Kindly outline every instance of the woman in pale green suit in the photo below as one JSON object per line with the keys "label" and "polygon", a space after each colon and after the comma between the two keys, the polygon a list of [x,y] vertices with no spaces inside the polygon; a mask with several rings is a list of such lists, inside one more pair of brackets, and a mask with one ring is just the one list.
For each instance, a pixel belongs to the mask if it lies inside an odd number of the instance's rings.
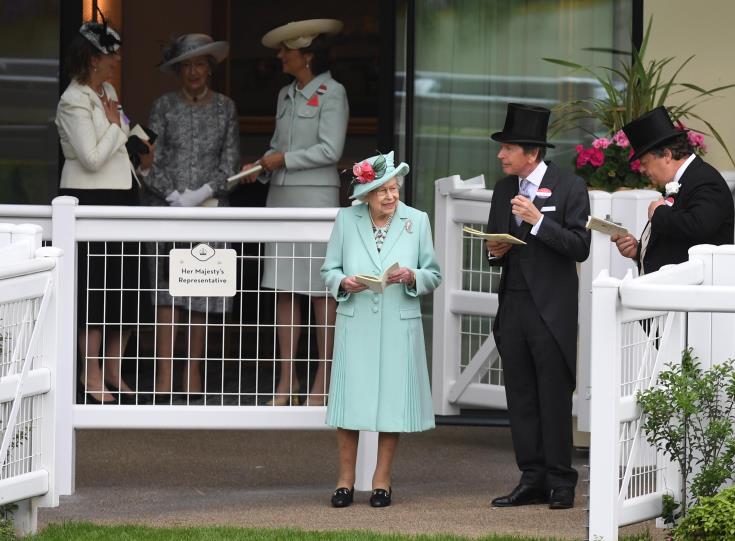
{"label": "woman in pale green suit", "polygon": [[[243,171],[259,164],[264,168],[257,180],[270,183],[266,207],[339,207],[340,176],[336,168],[344,147],[349,111],[345,88],[331,77],[328,67],[327,42],[322,34],[335,34],[341,30],[342,22],[332,19],[314,19],[288,23],[269,32],[261,39],[264,46],[277,49],[283,71],[295,79],[280,90],[276,104],[276,127],[268,150],[256,163],[243,165]],[[277,291],[276,310],[276,330],[281,361],[278,384],[268,405],[282,406],[297,405],[300,383],[293,364],[301,329],[301,299],[305,296],[312,299],[316,324],[317,344],[320,360],[306,405],[324,406],[328,376],[326,359],[331,357],[332,332],[335,304],[327,295],[319,270],[325,251],[324,244],[298,243],[268,243],[265,247],[262,286]],[[246,181],[254,181],[257,175],[251,175]]]}
{"label": "woman in pale green suit", "polygon": [[[352,197],[360,200],[363,204],[341,209],[336,218],[321,273],[332,295],[338,301],[332,373],[326,423],[337,428],[340,459],[339,479],[331,500],[333,507],[346,507],[353,502],[356,457],[359,430],[379,432],[378,457],[370,503],[374,507],[385,507],[391,504],[391,468],[400,433],[424,431],[435,427],[422,326],[419,296],[433,291],[441,282],[440,270],[434,254],[431,230],[427,214],[399,202],[399,186],[410,167],[404,162],[395,167],[392,152],[367,159],[353,167],[356,186]],[[387,275],[387,286],[381,294],[367,288],[356,275],[380,276],[395,263],[398,267]]]}

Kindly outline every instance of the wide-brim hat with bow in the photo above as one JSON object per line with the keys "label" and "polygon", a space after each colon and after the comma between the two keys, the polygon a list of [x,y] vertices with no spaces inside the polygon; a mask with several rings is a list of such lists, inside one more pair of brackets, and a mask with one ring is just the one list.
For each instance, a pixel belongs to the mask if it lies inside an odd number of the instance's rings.
{"label": "wide-brim hat with bow", "polygon": [[509,103],[507,107],[506,119],[503,131],[491,134],[492,139],[501,143],[535,145],[554,148],[554,145],[547,142],[547,131],[550,114],[550,110],[542,107],[513,103]]}
{"label": "wide-brim hat with bow", "polygon": [[667,110],[664,106],[659,106],[629,123],[622,128],[627,137],[634,152],[629,159],[631,162],[639,159],[645,154],[660,144],[679,135],[686,132],[687,130],[677,128],[671,120]]}
{"label": "wide-brim hat with bow", "polygon": [[341,21],[334,19],[311,19],[287,23],[270,31],[263,36],[261,43],[268,48],[278,49],[282,44],[291,49],[298,49],[308,47],[317,36],[321,34],[336,34],[340,32],[343,26]]}
{"label": "wide-brim hat with bow", "polygon": [[386,154],[380,154],[373,156],[355,164],[352,171],[354,176],[354,181],[355,187],[350,199],[360,198],[364,196],[368,193],[380,187],[395,177],[400,176],[402,177],[409,173],[410,168],[407,163],[402,162],[397,166],[394,165],[394,152],[392,151]]}
{"label": "wide-brim hat with bow", "polygon": [[172,70],[174,65],[188,59],[200,56],[212,56],[218,63],[225,59],[229,52],[229,46],[228,42],[222,41],[215,41],[208,34],[193,33],[180,36],[164,49],[163,56],[163,61],[158,66],[161,71],[168,71]]}

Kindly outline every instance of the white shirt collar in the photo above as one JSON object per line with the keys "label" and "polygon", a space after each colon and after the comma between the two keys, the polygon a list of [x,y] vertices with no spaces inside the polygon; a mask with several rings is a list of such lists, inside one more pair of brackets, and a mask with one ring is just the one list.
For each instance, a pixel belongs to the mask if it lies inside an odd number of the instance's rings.
{"label": "white shirt collar", "polygon": [[684,163],[680,166],[675,175],[673,181],[675,182],[679,182],[684,173],[687,168],[693,161],[697,157],[693,152]]}
{"label": "white shirt collar", "polygon": [[[531,173],[525,178],[534,185],[538,188],[542,181],[548,167],[544,161],[541,161]],[[518,176],[519,185],[523,177]]]}

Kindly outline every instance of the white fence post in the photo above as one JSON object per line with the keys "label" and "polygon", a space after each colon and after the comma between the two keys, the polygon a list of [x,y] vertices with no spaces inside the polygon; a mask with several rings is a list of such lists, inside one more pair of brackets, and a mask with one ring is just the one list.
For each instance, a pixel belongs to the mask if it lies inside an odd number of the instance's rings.
{"label": "white fence post", "polygon": [[56,374],[54,395],[54,403],[56,407],[55,461],[54,465],[55,481],[55,496],[74,494],[75,472],[75,434],[73,426],[72,409],[75,402],[77,341],[76,306],[77,273],[76,212],[78,199],[67,196],[62,196],[54,199],[52,203],[52,244],[65,255],[59,259],[55,275],[58,279],[57,300],[59,318],[57,328],[58,340],[55,370]]}
{"label": "white fence post", "polygon": [[597,541],[617,541],[619,508],[618,501],[618,473],[619,469],[618,446],[620,382],[620,352],[619,341],[618,294],[619,280],[610,277],[607,271],[603,271],[593,284],[592,301],[592,312],[595,316],[591,328],[592,351],[591,382],[591,424],[594,428],[591,433],[589,505],[589,539]]}
{"label": "white fence post", "polygon": [[59,248],[46,247],[36,250],[36,256],[50,258],[55,260],[55,264],[52,274],[52,286],[49,293],[51,295],[45,320],[36,324],[42,325],[44,339],[41,345],[41,355],[44,367],[50,371],[50,391],[44,395],[43,414],[43,433],[41,439],[42,451],[40,455],[41,467],[49,473],[49,488],[47,493],[38,499],[38,507],[55,507],[59,504],[57,480],[57,475],[69,466],[58,461],[57,447],[63,439],[63,435],[60,430],[58,420],[65,410],[71,408],[60,401],[60,382],[64,382],[64,377],[59,371],[60,341],[60,329],[63,325],[64,315],[59,302],[60,286],[60,276],[62,260],[62,252]]}
{"label": "white fence post", "polygon": [[377,454],[379,433],[361,431],[359,435],[359,441],[356,468],[355,490],[360,491],[370,491],[372,488],[372,478],[377,462]]}
{"label": "white fence post", "polygon": [[[608,236],[598,232],[592,231],[592,238],[589,258],[581,264],[579,274],[579,307],[578,322],[579,326],[577,374],[577,384],[576,388],[577,398],[576,408],[577,430],[585,432],[591,432],[590,414],[591,384],[592,343],[590,338],[592,315],[592,283],[602,270],[610,268],[611,243]],[[591,215],[604,219],[609,217],[611,213],[611,195],[607,192],[592,189],[589,193]]]}
{"label": "white fence post", "polygon": [[433,300],[432,380],[432,392],[435,415],[453,415],[459,413],[460,407],[450,405],[448,399],[452,384],[456,381],[459,375],[459,358],[461,334],[461,316],[450,312],[450,295],[452,291],[460,290],[462,286],[462,274],[461,267],[462,255],[461,226],[453,220],[450,204],[451,196],[440,192],[441,183],[459,176],[436,180],[435,185],[435,251],[443,277],[442,284],[435,290]]}

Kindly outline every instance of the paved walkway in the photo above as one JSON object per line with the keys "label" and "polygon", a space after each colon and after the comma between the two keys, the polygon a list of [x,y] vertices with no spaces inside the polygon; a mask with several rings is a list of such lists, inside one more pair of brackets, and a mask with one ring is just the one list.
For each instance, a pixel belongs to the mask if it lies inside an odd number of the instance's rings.
{"label": "paved walkway", "polygon": [[[490,508],[489,499],[512,488],[518,479],[508,428],[443,426],[426,433],[402,436],[394,472],[394,506],[384,509],[372,509],[367,505],[368,493],[358,493],[355,505],[346,509],[333,509],[328,504],[336,473],[335,434],[330,431],[82,431],[77,434],[77,494],[62,499],[60,508],[39,511],[40,526],[71,519],[101,523],[138,523],[156,526],[189,525],[227,525],[249,527],[291,527],[313,530],[357,529],[384,532],[423,533],[444,532],[475,537],[495,533],[579,539],[586,537],[586,484],[579,487],[577,505],[573,510],[553,511],[542,505],[511,509]],[[587,477],[585,456],[574,458],[582,480]]]}

